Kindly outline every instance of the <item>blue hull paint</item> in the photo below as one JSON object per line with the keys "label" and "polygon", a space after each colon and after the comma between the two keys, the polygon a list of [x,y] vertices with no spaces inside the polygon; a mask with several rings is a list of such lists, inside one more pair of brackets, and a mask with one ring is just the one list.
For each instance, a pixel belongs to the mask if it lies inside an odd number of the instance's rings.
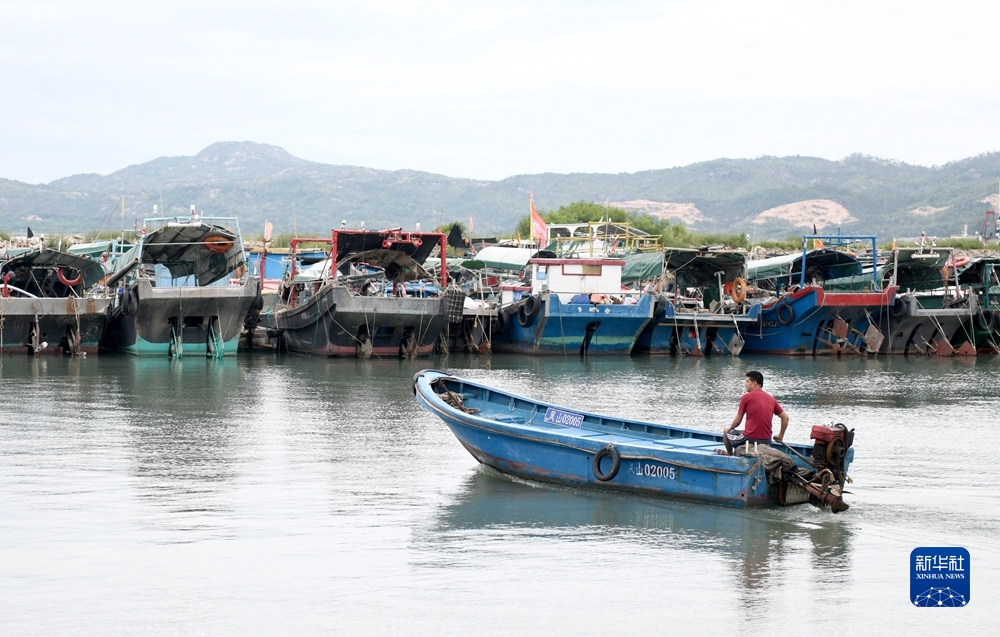
{"label": "blue hull paint", "polygon": [[704,312],[696,313],[676,312],[673,303],[667,302],[657,309],[656,314],[639,335],[633,351],[639,353],[698,356],[715,354],[739,356],[741,347],[734,344],[734,340],[747,326],[755,323],[761,311],[760,304],[752,305],[747,314],[715,314]]}
{"label": "blue hull paint", "polygon": [[[555,293],[541,296],[541,310],[528,327],[521,326],[515,318],[507,332],[496,337],[493,343],[493,350],[532,354],[546,354],[629,355],[639,334],[653,316],[654,298],[644,294],[636,305],[612,304],[563,304]],[[591,332],[588,340],[588,326],[596,327]]]}
{"label": "blue hull paint", "polygon": [[[426,370],[415,375],[414,393],[422,406],[442,419],[465,447],[477,460],[502,472],[525,478],[574,486],[583,486],[739,506],[766,506],[777,502],[776,490],[768,485],[763,468],[756,458],[720,456],[713,452],[723,446],[720,435],[664,425],[624,420],[576,411],[583,420],[579,428],[545,423],[546,410],[554,406],[507,393],[467,380],[450,377],[442,372]],[[602,481],[595,476],[593,465],[595,454],[612,444],[620,456],[620,469],[610,480]],[[466,406],[481,410],[474,414],[465,413],[444,402],[431,385],[440,378],[449,379],[450,389],[462,395]],[[600,469],[603,474],[610,471],[610,458],[605,457]],[[809,454],[812,447],[795,445],[800,453]],[[853,447],[847,453],[847,464],[853,457]]]}
{"label": "blue hull paint", "polygon": [[[818,286],[810,286],[784,297],[777,302],[762,309],[761,321],[744,331],[744,353],[792,355],[816,355],[866,352],[862,336],[873,321],[877,325],[882,312],[893,302],[896,288],[890,288],[883,292],[855,293],[827,293]],[[781,310],[782,304],[790,306],[792,311],[789,321],[787,310]],[[838,324],[837,318],[847,325]],[[782,325],[782,318],[788,323]]]}

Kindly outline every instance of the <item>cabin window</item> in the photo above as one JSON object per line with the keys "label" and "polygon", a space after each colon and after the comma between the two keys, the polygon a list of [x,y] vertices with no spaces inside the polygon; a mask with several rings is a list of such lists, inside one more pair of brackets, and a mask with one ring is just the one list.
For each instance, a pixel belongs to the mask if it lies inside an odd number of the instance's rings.
{"label": "cabin window", "polygon": [[563,275],[601,276],[602,272],[602,265],[598,264],[564,264],[562,270]]}

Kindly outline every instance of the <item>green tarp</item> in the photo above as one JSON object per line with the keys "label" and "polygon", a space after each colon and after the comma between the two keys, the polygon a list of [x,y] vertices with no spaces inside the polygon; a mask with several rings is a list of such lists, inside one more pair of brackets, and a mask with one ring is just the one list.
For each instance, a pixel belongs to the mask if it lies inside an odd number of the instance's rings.
{"label": "green tarp", "polygon": [[662,275],[665,270],[674,274],[679,287],[703,287],[719,283],[718,273],[722,273],[722,284],[744,275],[746,259],[745,253],[726,250],[706,250],[673,248],[660,252],[634,254],[624,257],[625,263],[622,276],[622,283],[632,283],[654,279]]}

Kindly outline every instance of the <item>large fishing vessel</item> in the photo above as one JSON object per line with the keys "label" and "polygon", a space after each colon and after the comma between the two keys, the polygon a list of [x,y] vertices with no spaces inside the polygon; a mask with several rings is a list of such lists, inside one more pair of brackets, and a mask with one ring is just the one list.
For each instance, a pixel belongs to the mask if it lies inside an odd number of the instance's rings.
{"label": "large fishing vessel", "polygon": [[133,246],[117,257],[106,284],[116,290],[116,298],[101,348],[137,355],[153,355],[177,357],[188,355],[219,357],[236,353],[245,319],[252,306],[260,303],[259,279],[248,274],[242,237],[236,217],[206,217],[196,214],[193,205],[191,217],[147,218]]}
{"label": "large fishing vessel", "polygon": [[[430,354],[449,321],[445,305],[447,283],[446,236],[440,233],[403,232],[400,228],[381,231],[333,230],[331,238],[298,238],[291,241],[291,269],[280,287],[277,305],[266,309],[261,318],[280,348],[305,354],[367,358],[371,356],[412,357]],[[327,258],[304,270],[297,268],[296,254],[300,244],[318,244],[330,245]],[[438,281],[434,281],[422,265],[436,248],[440,250],[441,262]],[[455,288],[450,294],[457,294],[457,320],[461,320],[464,293]]]}

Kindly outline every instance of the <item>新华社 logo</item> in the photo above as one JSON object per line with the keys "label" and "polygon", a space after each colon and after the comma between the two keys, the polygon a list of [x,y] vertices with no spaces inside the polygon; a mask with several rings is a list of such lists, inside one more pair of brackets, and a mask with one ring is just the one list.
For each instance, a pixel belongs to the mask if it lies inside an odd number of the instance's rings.
{"label": "\u65b0\u534e\u793e logo", "polygon": [[970,598],[970,554],[966,549],[958,547],[922,547],[912,550],[910,557],[910,572],[911,576],[910,595],[911,602],[917,607],[962,607],[968,605]]}

